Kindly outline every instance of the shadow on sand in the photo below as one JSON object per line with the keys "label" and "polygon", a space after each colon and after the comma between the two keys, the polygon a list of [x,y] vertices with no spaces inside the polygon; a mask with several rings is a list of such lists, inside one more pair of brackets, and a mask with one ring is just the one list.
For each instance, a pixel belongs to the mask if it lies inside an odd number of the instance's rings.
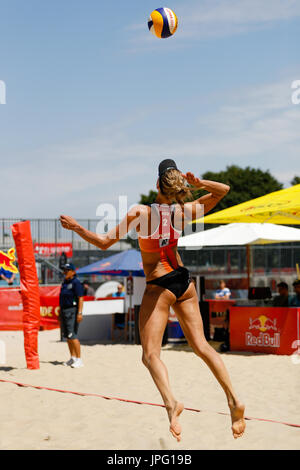
{"label": "shadow on sand", "polygon": [[17,368],[13,367],[0,367],[0,371],[7,372],[9,372],[13,370],[17,370]]}
{"label": "shadow on sand", "polygon": [[40,363],[45,364],[51,364],[55,366],[59,365],[63,365],[65,363],[62,361],[40,361]]}

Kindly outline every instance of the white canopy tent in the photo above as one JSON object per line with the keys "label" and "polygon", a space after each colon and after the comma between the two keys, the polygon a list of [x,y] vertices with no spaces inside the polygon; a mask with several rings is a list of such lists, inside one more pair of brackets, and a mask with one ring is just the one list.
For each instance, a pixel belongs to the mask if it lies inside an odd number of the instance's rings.
{"label": "white canopy tent", "polygon": [[185,247],[188,249],[199,249],[208,246],[247,246],[247,259],[248,287],[250,283],[251,255],[250,250],[250,245],[255,245],[290,242],[300,242],[300,229],[269,223],[234,223],[188,235],[179,239],[178,244],[179,248]]}
{"label": "white canopy tent", "polygon": [[215,228],[185,236],[180,238],[178,243],[178,247],[183,247],[199,249],[200,247],[207,246],[217,246],[250,245],[276,243],[300,241],[300,229],[268,223],[231,223],[233,224],[223,225]]}

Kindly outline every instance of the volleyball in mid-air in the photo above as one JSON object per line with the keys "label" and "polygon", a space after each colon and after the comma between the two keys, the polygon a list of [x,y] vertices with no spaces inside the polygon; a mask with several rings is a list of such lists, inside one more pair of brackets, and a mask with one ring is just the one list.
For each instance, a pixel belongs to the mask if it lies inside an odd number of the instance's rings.
{"label": "volleyball in mid-air", "polygon": [[159,38],[167,38],[173,35],[176,31],[178,24],[178,20],[176,15],[171,9],[167,8],[158,8],[152,12],[149,18],[148,23],[148,28],[153,34]]}

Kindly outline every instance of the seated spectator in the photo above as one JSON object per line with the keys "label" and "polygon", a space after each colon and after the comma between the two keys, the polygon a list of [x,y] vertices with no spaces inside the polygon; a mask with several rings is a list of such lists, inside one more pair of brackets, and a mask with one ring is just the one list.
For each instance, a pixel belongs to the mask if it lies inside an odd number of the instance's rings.
{"label": "seated spectator", "polygon": [[219,288],[215,293],[215,299],[220,299],[224,300],[229,299],[231,295],[231,291],[226,286],[226,284],[224,280],[221,280],[219,283]]}
{"label": "seated spectator", "polygon": [[300,279],[299,279],[295,281],[294,282],[293,284],[295,295],[289,297],[289,306],[292,307],[300,307]]}
{"label": "seated spectator", "polygon": [[15,274],[9,271],[5,270],[3,269],[5,268],[0,268],[0,278],[1,280],[5,280],[9,286],[13,285],[13,283],[15,279]]}
{"label": "seated spectator", "polygon": [[287,307],[289,303],[289,299],[288,284],[284,282],[281,282],[277,284],[278,295],[274,297],[273,302],[273,306],[276,307]]}
{"label": "seated spectator", "polygon": [[117,288],[118,289],[117,292],[113,293],[112,296],[113,297],[125,297],[124,286],[120,283]]}
{"label": "seated spectator", "polygon": [[90,296],[95,297],[95,290],[91,287],[89,282],[86,280],[84,281],[83,282],[84,296]]}

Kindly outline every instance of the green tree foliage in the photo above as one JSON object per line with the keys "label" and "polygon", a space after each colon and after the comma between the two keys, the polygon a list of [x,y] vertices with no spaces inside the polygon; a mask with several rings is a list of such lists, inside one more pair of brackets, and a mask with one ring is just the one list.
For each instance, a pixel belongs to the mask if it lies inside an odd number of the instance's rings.
{"label": "green tree foliage", "polygon": [[202,175],[201,179],[217,181],[227,184],[231,187],[229,192],[212,211],[213,212],[219,211],[247,201],[251,199],[257,198],[269,193],[282,189],[283,185],[272,176],[269,171],[265,171],[248,167],[244,169],[234,165],[232,165],[227,167],[225,171],[217,172],[207,172]]}
{"label": "green tree foliage", "polygon": [[294,176],[293,180],[291,182],[292,187],[294,185],[300,184],[300,177],[298,176]]}
{"label": "green tree foliage", "polygon": [[148,194],[149,195],[141,194],[140,197],[139,204],[151,204],[155,202],[158,193],[157,192],[157,191],[150,190]]}

